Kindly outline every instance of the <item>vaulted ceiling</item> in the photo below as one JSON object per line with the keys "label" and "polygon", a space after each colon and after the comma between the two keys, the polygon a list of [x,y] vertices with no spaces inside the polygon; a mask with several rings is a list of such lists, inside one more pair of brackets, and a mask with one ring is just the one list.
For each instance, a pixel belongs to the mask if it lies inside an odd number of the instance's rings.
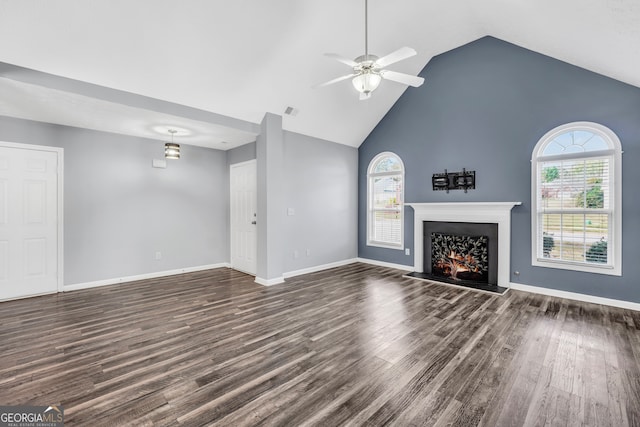
{"label": "vaulted ceiling", "polygon": [[[322,56],[329,51],[352,59],[364,53],[364,0],[228,0],[111,0],[77,1],[0,0],[0,62],[11,64],[179,104],[258,124],[266,111],[281,115],[289,105],[299,112],[294,116],[283,116],[284,129],[358,147],[405,90],[418,90],[385,80],[369,100],[361,102],[348,80],[325,88],[313,89],[313,85],[350,72],[347,66]],[[636,0],[453,0],[369,0],[369,50],[380,57],[405,45],[415,48],[419,55],[388,67],[394,70],[417,75],[433,56],[488,35],[640,87],[640,3]],[[100,118],[73,123],[73,112],[62,118],[42,113],[42,105],[31,114],[25,94],[38,91],[9,85],[0,97],[0,114],[10,115],[135,135],[135,130],[105,114],[103,129]],[[84,113],[92,113],[86,101]],[[21,114],[13,112],[17,103]],[[193,132],[206,132],[196,126]],[[141,121],[150,119],[141,113]],[[48,106],[55,110],[55,101]]]}

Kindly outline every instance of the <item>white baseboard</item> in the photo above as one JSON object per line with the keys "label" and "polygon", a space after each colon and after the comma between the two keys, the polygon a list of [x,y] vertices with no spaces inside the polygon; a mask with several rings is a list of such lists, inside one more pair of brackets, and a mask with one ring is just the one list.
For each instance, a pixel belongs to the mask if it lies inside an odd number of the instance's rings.
{"label": "white baseboard", "polygon": [[354,259],[349,259],[330,263],[311,267],[303,269],[287,272],[282,275],[285,279],[316,272],[329,269],[346,265],[358,262],[358,258],[352,258]]}
{"label": "white baseboard", "polygon": [[413,271],[413,266],[399,264],[391,263],[363,258],[357,258],[357,262],[359,262],[382,267],[392,268],[404,271]]}
{"label": "white baseboard", "polygon": [[118,278],[95,281],[68,285],[64,285],[63,290],[64,292],[110,285],[155,278],[187,273],[225,267],[229,268],[229,263],[217,263],[219,264],[214,264],[170,270],[166,271],[156,272]]}
{"label": "white baseboard", "polygon": [[592,303],[610,306],[638,311],[640,311],[640,303],[631,302],[577,293],[528,285],[511,282],[510,287],[511,289],[544,295],[568,299],[584,302]]}
{"label": "white baseboard", "polygon": [[265,286],[270,286],[279,284],[284,283],[284,276],[277,277],[272,279],[266,279],[260,278],[256,276],[255,279],[255,283]]}

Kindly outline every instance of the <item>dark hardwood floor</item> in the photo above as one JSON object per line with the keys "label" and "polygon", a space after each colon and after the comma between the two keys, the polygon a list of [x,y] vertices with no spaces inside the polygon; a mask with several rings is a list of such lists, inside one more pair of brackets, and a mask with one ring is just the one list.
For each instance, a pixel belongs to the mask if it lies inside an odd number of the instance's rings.
{"label": "dark hardwood floor", "polygon": [[640,426],[640,313],[513,291],[497,296],[405,278],[398,270],[355,264],[287,280],[286,284],[265,288],[253,283],[253,278],[227,268],[9,302],[0,303],[0,405],[37,404],[63,404],[67,425],[97,426],[138,425],[283,425],[355,425],[500,426],[541,425]]}

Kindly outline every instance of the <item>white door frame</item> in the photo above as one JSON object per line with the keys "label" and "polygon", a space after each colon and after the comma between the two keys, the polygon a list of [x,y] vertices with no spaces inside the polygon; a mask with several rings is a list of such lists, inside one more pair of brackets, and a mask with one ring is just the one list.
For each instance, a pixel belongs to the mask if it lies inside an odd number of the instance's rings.
{"label": "white door frame", "polygon": [[[256,164],[257,168],[257,160],[255,159],[245,161],[236,163],[229,165],[229,194],[231,200],[233,190],[232,186],[231,177],[231,170],[235,167],[239,167],[250,164]],[[229,205],[229,229],[230,247],[229,245],[230,250],[229,255],[230,253],[229,263],[230,267],[234,269],[233,260],[233,239],[231,227],[232,216],[231,213],[231,202]],[[246,273],[256,275],[258,271],[251,273],[246,272]],[[257,229],[258,225],[256,225],[256,240],[257,238]],[[257,181],[256,183],[256,198],[257,196]],[[257,263],[257,249],[256,251],[256,265]],[[257,247],[257,241],[256,243],[256,249]],[[237,271],[242,271],[241,269]]]}
{"label": "white door frame", "polygon": [[64,265],[64,243],[63,239],[64,209],[63,203],[64,199],[63,194],[64,150],[63,148],[28,144],[0,141],[0,147],[13,148],[35,151],[40,151],[55,152],[57,155],[57,240],[57,292],[64,292],[64,285],[63,281],[64,275],[63,269]]}

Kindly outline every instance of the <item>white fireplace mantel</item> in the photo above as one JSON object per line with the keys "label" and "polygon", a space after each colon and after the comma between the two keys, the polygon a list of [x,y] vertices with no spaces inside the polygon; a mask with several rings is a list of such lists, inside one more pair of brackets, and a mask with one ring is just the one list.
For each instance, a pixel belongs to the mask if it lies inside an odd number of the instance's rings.
{"label": "white fireplace mantel", "polygon": [[465,222],[494,223],[498,224],[498,264],[497,285],[508,289],[510,281],[510,253],[511,231],[511,211],[514,206],[521,205],[521,202],[450,202],[448,203],[404,203],[414,210],[414,271],[419,272],[424,272],[423,259],[423,221]]}

